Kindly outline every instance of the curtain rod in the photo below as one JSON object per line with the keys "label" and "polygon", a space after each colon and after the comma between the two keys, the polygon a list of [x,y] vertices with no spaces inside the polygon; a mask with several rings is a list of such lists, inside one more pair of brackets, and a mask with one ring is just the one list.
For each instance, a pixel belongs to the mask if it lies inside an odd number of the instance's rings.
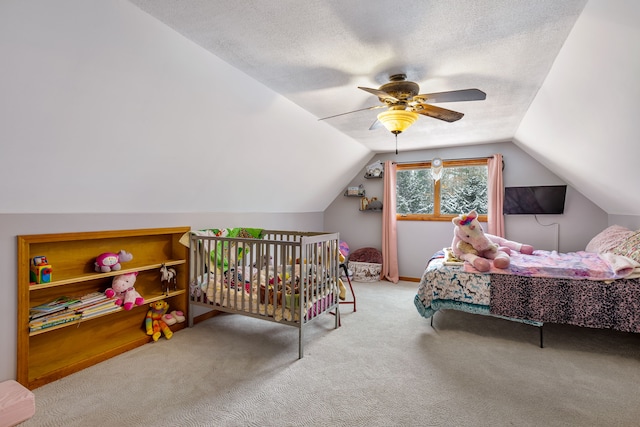
{"label": "curtain rod", "polygon": [[[450,161],[462,161],[473,160],[490,159],[494,157],[492,156],[485,156],[483,157],[464,158],[458,159],[442,159],[443,162]],[[398,165],[406,164],[421,163],[428,163],[432,161],[434,159],[430,159],[428,160],[420,160],[401,162],[391,162]]]}

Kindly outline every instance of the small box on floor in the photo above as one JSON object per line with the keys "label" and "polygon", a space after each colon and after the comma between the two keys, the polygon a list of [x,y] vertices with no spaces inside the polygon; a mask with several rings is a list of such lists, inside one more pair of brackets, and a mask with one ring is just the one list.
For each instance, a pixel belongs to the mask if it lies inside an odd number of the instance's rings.
{"label": "small box on floor", "polygon": [[353,273],[351,280],[358,282],[375,282],[380,280],[382,264],[377,263],[373,263],[359,262],[349,261],[348,266],[349,270]]}

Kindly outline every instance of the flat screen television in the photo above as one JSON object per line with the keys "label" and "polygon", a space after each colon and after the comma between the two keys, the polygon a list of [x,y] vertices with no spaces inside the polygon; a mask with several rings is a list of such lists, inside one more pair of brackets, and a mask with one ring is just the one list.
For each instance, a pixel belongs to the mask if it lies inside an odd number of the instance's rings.
{"label": "flat screen television", "polygon": [[566,194],[566,185],[554,185],[552,186],[505,187],[503,209],[504,215],[521,215],[528,214],[532,215],[545,214],[563,214]]}

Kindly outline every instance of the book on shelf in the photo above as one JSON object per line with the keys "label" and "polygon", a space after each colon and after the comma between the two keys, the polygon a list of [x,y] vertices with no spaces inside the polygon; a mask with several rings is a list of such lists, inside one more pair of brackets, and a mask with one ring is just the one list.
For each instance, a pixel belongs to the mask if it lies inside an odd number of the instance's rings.
{"label": "book on shelf", "polygon": [[30,311],[29,319],[30,321],[43,318],[57,314],[60,314],[70,310],[65,307],[60,307],[59,309],[54,311],[48,312],[34,312]]}
{"label": "book on shelf", "polygon": [[79,299],[74,297],[64,296],[60,296],[54,300],[40,305],[35,306],[30,308],[30,313],[49,313],[66,309],[70,305],[79,301]]}
{"label": "book on shelf", "polygon": [[93,292],[82,296],[75,302],[67,307],[75,309],[89,305],[95,302],[103,301],[108,299],[104,293],[100,292]]}
{"label": "book on shelf", "polygon": [[85,295],[78,297],[61,296],[52,301],[31,308],[29,318],[29,328],[31,332],[81,319],[86,319],[119,310],[121,307],[115,304],[116,299],[110,299],[102,292],[92,292]]}
{"label": "book on shelf", "polygon": [[29,327],[30,331],[35,331],[70,322],[80,319],[81,315],[73,312],[69,312],[64,314],[48,317],[43,320],[33,321],[29,323]]}
{"label": "book on shelf", "polygon": [[101,292],[91,292],[91,293],[78,297],[61,296],[52,301],[30,308],[29,317],[29,321],[42,320],[54,315],[72,314],[92,308],[96,305],[103,304],[113,304],[113,300],[108,298]]}
{"label": "book on shelf", "polygon": [[76,313],[84,314],[88,314],[96,311],[100,311],[106,308],[111,308],[115,307],[118,308],[114,301],[110,299],[106,299],[108,300],[98,302],[88,306],[75,310]]}
{"label": "book on shelf", "polygon": [[114,304],[114,300],[110,299],[105,296],[104,298],[93,301],[87,302],[83,304],[75,305],[74,305],[69,308],[77,312],[82,311],[93,308],[100,305]]}
{"label": "book on shelf", "polygon": [[34,324],[43,323],[62,318],[66,318],[74,315],[78,313],[69,310],[65,310],[65,311],[58,312],[42,317],[30,320],[29,324]]}
{"label": "book on shelf", "polygon": [[97,310],[86,313],[81,313],[80,315],[82,320],[86,319],[91,318],[96,316],[113,312],[120,310],[121,307],[114,304],[112,306],[108,306],[104,307],[100,310]]}

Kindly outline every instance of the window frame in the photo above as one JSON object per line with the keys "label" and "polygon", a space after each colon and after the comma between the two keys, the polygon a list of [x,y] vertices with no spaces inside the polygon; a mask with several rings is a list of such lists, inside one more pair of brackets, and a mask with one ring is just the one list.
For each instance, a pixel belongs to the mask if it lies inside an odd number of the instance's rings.
{"label": "window frame", "polygon": [[[450,221],[458,215],[448,214],[440,214],[440,179],[434,183],[434,214],[404,214],[396,213],[396,219],[399,221]],[[488,171],[488,164],[489,158],[478,158],[476,159],[443,160],[443,168],[451,167],[472,166],[486,166]],[[415,162],[396,164],[396,173],[401,170],[420,169],[431,169],[431,161],[420,161]],[[480,222],[488,222],[488,215],[482,214],[477,216]]]}

